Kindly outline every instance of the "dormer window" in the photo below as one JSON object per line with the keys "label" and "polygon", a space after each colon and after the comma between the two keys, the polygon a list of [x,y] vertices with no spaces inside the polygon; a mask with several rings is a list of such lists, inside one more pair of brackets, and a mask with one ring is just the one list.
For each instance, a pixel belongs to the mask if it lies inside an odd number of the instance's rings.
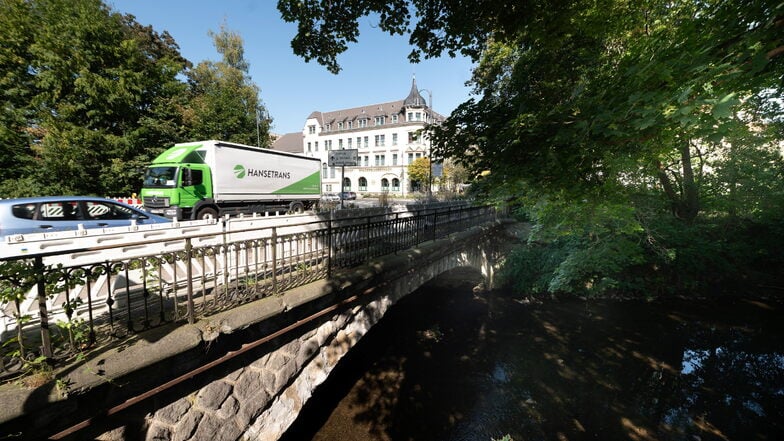
{"label": "dormer window", "polygon": [[351,129],[353,128],[353,121],[348,121],[347,125],[348,127],[346,128]]}
{"label": "dormer window", "polygon": [[343,128],[343,123],[341,122],[339,122],[337,128],[338,130],[342,130]]}
{"label": "dormer window", "polygon": [[398,123],[398,115],[396,114],[394,115],[392,115],[392,123],[394,124]]}
{"label": "dormer window", "polygon": [[386,124],[385,123],[385,116],[376,116],[375,119],[375,125],[377,126]]}
{"label": "dormer window", "polygon": [[325,129],[325,131],[330,131],[331,129],[331,124],[326,124]]}

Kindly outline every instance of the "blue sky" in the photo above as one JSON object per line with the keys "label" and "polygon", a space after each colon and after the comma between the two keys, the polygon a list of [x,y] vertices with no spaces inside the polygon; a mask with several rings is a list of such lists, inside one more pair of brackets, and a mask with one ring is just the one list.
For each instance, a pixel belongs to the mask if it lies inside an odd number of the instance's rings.
{"label": "blue sky", "polygon": [[252,80],[260,87],[262,100],[273,118],[272,132],[281,134],[301,131],[308,115],[313,111],[330,111],[404,99],[410,90],[412,78],[415,74],[418,88],[431,90],[435,111],[447,115],[469,97],[470,90],[464,83],[469,79],[472,65],[469,59],[444,57],[415,64],[408,63],[407,56],[410,51],[407,37],[389,36],[376,28],[377,22],[370,18],[361,18],[359,42],[338,58],[343,70],[339,75],[332,74],[314,61],[308,63],[293,54],[289,43],[296,33],[296,26],[281,19],[274,0],[212,0],[104,0],[118,12],[133,14],[139,23],[151,26],[158,32],[168,31],[178,43],[182,55],[196,65],[199,61],[220,59],[208,34],[210,30],[218,32],[222,24],[243,38],[246,59],[249,63]]}

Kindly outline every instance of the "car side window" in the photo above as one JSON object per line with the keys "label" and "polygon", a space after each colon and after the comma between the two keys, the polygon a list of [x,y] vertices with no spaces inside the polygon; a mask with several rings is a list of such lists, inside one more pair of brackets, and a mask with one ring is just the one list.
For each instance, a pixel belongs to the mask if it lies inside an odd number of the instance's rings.
{"label": "car side window", "polygon": [[39,218],[45,220],[63,221],[66,220],[76,220],[81,219],[79,203],[75,201],[65,201],[63,202],[49,202],[41,204]]}
{"label": "car side window", "polygon": [[85,202],[88,215],[88,219],[97,220],[124,220],[131,219],[135,213],[133,211],[126,207],[107,202],[91,201]]}
{"label": "car side window", "polygon": [[29,203],[25,204],[13,205],[12,210],[13,216],[18,218],[25,219],[34,219],[36,204],[34,203]]}

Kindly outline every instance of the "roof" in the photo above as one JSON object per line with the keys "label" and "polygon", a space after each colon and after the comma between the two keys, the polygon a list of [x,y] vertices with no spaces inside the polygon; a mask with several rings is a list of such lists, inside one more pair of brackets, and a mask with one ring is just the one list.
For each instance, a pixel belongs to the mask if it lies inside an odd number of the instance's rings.
{"label": "roof", "polygon": [[[329,124],[335,124],[340,122],[357,121],[363,119],[369,119],[369,125],[373,124],[373,119],[377,116],[382,116],[403,115],[406,108],[410,107],[428,109],[427,101],[420,95],[415,78],[412,82],[411,91],[406,99],[389,102],[327,112],[313,111],[308,117],[308,119],[317,119],[322,126]],[[436,120],[444,120],[443,116],[430,109],[430,112]],[[359,128],[355,123],[353,128]]]}
{"label": "roof", "polygon": [[410,92],[408,96],[404,101],[404,105],[408,107],[412,107],[427,108],[427,102],[421,95],[418,88],[416,82],[415,77],[412,81],[412,86]]}
{"label": "roof", "polygon": [[295,132],[293,133],[289,133],[282,135],[275,140],[271,146],[272,150],[285,152],[302,154],[304,151],[303,136],[302,132]]}

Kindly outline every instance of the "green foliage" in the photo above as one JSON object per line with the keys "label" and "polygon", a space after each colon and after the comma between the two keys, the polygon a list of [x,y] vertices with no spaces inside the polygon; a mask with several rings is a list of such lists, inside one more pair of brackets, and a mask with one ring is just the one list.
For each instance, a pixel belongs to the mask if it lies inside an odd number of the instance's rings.
{"label": "green foliage", "polygon": [[[784,24],[784,3],[759,0],[694,2],[689,0],[632,2],[613,0],[513,4],[492,0],[465,3],[457,0],[417,1],[362,0],[337,9],[326,3],[278,2],[284,18],[300,25],[293,43],[295,53],[318,60],[334,73],[339,69],[335,57],[357,38],[356,18],[377,13],[381,29],[391,33],[410,33],[414,59],[459,51],[479,61],[473,75],[474,95],[430,134],[436,156],[455,159],[474,176],[483,176],[472,185],[472,192],[491,201],[506,201],[526,206],[533,225],[531,246],[511,256],[507,264],[508,277],[522,289],[537,292],[563,291],[588,294],[624,290],[644,293],[704,289],[759,273],[751,263],[768,270],[782,244],[778,231],[784,202],[781,151],[782,130],[781,79],[784,75],[784,49],[780,38]],[[749,238],[762,231],[770,236],[767,244]]]}
{"label": "green foliage", "polygon": [[[30,2],[3,0],[0,39],[0,82],[11,106],[3,107],[0,141],[3,146],[0,191],[1,196],[36,195],[58,193],[106,195],[128,193],[139,187],[140,171],[135,168],[125,168],[124,174],[115,173],[119,167],[133,167],[158,153],[149,149],[180,138],[182,96],[186,86],[176,77],[187,65],[169,34],[160,35],[134,21],[111,11],[100,0],[38,0]],[[35,185],[18,184],[17,178]]]}
{"label": "green foliage", "polygon": [[416,159],[408,165],[407,170],[410,180],[414,181],[418,181],[423,187],[426,186],[431,173],[430,166],[430,159],[426,157],[421,157]]}
{"label": "green foliage", "polygon": [[203,61],[188,73],[190,88],[189,107],[185,114],[185,121],[189,128],[187,137],[191,139],[218,139],[251,145],[270,146],[269,129],[271,120],[259,98],[259,88],[248,76],[248,64],[244,57],[243,43],[241,37],[223,27],[219,33],[211,33],[217,50],[224,58],[219,62]]}

